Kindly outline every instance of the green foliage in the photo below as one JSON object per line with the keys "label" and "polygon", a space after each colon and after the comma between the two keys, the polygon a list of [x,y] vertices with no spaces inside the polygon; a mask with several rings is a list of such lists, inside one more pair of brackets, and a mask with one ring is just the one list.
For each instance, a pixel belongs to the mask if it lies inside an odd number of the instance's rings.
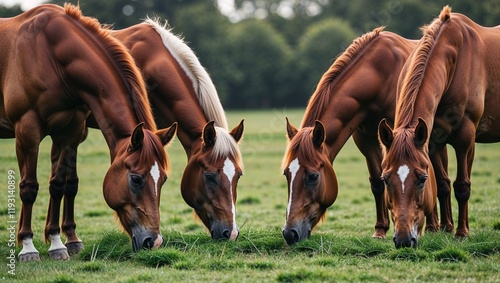
{"label": "green foliage", "polygon": [[154,267],[160,267],[166,265],[172,265],[177,262],[184,260],[184,254],[177,250],[173,249],[159,249],[152,251],[141,251],[137,253],[132,257],[143,264],[147,266]]}

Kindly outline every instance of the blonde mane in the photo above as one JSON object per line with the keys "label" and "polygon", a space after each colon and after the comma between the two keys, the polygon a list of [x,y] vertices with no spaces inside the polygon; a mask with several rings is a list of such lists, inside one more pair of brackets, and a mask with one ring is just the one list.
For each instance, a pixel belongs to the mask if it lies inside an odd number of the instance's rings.
{"label": "blonde mane", "polygon": [[412,59],[408,59],[409,61],[408,71],[403,79],[401,90],[398,95],[401,95],[397,99],[395,122],[395,127],[405,127],[409,126],[413,118],[414,104],[415,104],[420,87],[423,80],[429,57],[431,51],[442,26],[451,16],[451,9],[449,6],[445,6],[442,10],[438,18],[434,19],[430,24],[422,27],[423,36],[413,53]]}
{"label": "blonde mane", "polygon": [[328,105],[330,96],[331,95],[330,86],[337,76],[338,76],[352,63],[366,46],[383,31],[384,27],[379,27],[355,39],[349,47],[338,57],[325,74],[321,78],[315,91],[309,100],[303,121],[301,127],[314,125],[314,123],[324,111]]}
{"label": "blonde mane", "polygon": [[198,101],[204,112],[207,119],[215,121],[215,125],[228,130],[228,126],[226,117],[215,87],[209,75],[203,67],[194,53],[182,39],[172,33],[166,21],[162,26],[159,19],[152,19],[148,17],[144,22],[152,26],[161,37],[164,45],[186,73],[192,82]]}

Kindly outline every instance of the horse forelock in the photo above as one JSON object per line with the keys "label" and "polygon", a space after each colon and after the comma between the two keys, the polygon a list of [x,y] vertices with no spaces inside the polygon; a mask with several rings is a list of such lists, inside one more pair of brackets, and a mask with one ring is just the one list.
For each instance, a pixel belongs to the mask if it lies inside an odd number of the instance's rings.
{"label": "horse forelock", "polygon": [[321,78],[315,91],[309,101],[301,127],[310,126],[314,125],[315,121],[318,120],[324,111],[328,106],[331,93],[331,85],[334,81],[357,57],[366,46],[383,31],[384,27],[379,27],[355,39],[351,44],[334,62]]}
{"label": "horse forelock", "polygon": [[170,174],[170,161],[168,156],[163,145],[159,139],[154,132],[148,130],[144,130],[145,137],[144,138],[141,150],[140,158],[139,163],[148,166],[153,166],[155,158],[159,158],[158,162],[163,166],[166,170],[167,175]]}
{"label": "horse forelock", "polygon": [[109,55],[115,63],[122,76],[125,83],[132,102],[130,107],[137,117],[138,122],[145,122],[145,129],[156,130],[156,126],[151,110],[144,81],[140,72],[136,65],[134,60],[125,47],[116,39],[109,34],[109,29],[104,27],[94,18],[83,16],[79,7],[67,3],[64,5],[65,13],[82,23],[86,28],[94,33],[100,40]]}
{"label": "horse forelock", "polygon": [[227,120],[221,103],[218,96],[217,91],[209,75],[191,48],[185,43],[183,39],[172,33],[167,23],[161,24],[159,19],[146,18],[145,23],[153,27],[160,36],[165,47],[176,60],[192,82],[196,95],[198,101],[203,110],[207,120],[211,121],[211,120],[215,121],[215,125],[223,128],[228,129]]}
{"label": "horse forelock", "polygon": [[294,159],[298,158],[301,164],[316,164],[323,161],[317,159],[318,153],[317,154],[318,149],[314,145],[311,137],[313,129],[313,127],[304,127],[299,130],[292,140],[288,142],[284,157],[282,162],[281,169],[284,170]]}
{"label": "horse forelock", "polygon": [[238,144],[225,128],[216,126],[215,128],[216,132],[216,136],[215,143],[212,150],[210,154],[211,158],[217,160],[223,158],[229,157],[233,157],[237,165],[243,170],[243,166],[242,155]]}
{"label": "horse forelock", "polygon": [[394,138],[390,147],[389,151],[386,152],[386,160],[391,163],[395,161],[402,160],[409,162],[417,162],[417,155],[416,153],[418,150],[415,145],[413,140],[414,136],[414,132],[409,128],[399,128],[394,130]]}
{"label": "horse forelock", "polygon": [[408,59],[410,63],[407,70],[408,70],[403,78],[401,89],[399,94],[398,102],[396,107],[395,126],[398,127],[402,126],[407,127],[411,124],[414,107],[425,73],[430,54],[434,46],[442,26],[451,16],[451,9],[449,6],[445,6],[442,10],[439,17],[435,19],[428,25],[422,27],[423,36],[418,45],[413,52],[412,57]]}

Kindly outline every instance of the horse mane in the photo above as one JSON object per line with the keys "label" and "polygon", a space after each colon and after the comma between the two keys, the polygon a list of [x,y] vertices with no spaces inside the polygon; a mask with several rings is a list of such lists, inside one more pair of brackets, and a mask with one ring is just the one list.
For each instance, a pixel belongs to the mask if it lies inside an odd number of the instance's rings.
{"label": "horse mane", "polygon": [[288,142],[284,157],[282,161],[281,168],[283,171],[292,161],[292,159],[298,158],[304,162],[309,164],[313,164],[318,162],[317,155],[317,149],[314,145],[311,138],[313,127],[302,127],[297,133],[292,140]]}
{"label": "horse mane", "polygon": [[147,130],[156,130],[156,125],[151,110],[144,81],[140,72],[136,65],[134,60],[123,45],[116,39],[109,34],[109,29],[104,27],[94,18],[83,16],[79,6],[75,6],[66,2],[64,6],[65,13],[78,21],[85,27],[101,39],[100,41],[103,45],[108,53],[112,58],[125,81],[132,104],[130,107],[137,116],[138,122],[144,122]]}
{"label": "horse mane", "polygon": [[413,53],[412,58],[414,59],[407,61],[409,62],[408,71],[402,81],[402,85],[400,93],[401,97],[397,99],[398,102],[396,108],[395,127],[408,126],[411,124],[413,117],[414,104],[415,104],[420,87],[423,80],[429,57],[442,26],[451,16],[451,9],[449,6],[445,6],[442,10],[438,18],[434,19],[430,24],[422,27],[423,36]]}
{"label": "horse mane", "polygon": [[366,46],[383,31],[384,27],[379,27],[355,39],[351,44],[334,62],[327,71],[321,78],[315,91],[309,100],[301,127],[313,125],[316,120],[318,120],[328,105],[331,94],[330,90],[330,86],[335,79],[352,63]]}
{"label": "horse mane", "polygon": [[184,41],[183,39],[173,34],[168,26],[168,23],[161,24],[159,19],[152,19],[148,17],[144,22],[153,27],[160,36],[164,45],[186,73],[192,82],[198,101],[207,119],[215,121],[215,125],[224,128],[228,131],[228,126],[226,117],[215,87],[208,73],[203,67],[195,54]]}

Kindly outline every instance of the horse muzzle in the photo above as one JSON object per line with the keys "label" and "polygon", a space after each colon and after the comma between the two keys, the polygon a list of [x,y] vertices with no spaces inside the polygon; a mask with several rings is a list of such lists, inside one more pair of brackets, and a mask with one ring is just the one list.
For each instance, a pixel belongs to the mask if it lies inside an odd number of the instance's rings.
{"label": "horse muzzle", "polygon": [[212,239],[217,240],[235,240],[237,239],[239,235],[239,231],[237,228],[231,227],[220,222],[214,222],[211,227],[210,232]]}
{"label": "horse muzzle", "polygon": [[132,230],[132,243],[133,251],[136,252],[142,249],[151,249],[158,248],[163,242],[163,237],[159,234],[153,233],[144,228],[140,226],[135,226]]}
{"label": "horse muzzle", "polygon": [[393,240],[397,249],[402,248],[406,248],[411,247],[416,248],[418,244],[418,236],[417,234],[412,232],[408,233],[401,233],[395,232],[394,235]]}
{"label": "horse muzzle", "polygon": [[301,225],[297,225],[290,227],[289,228],[286,224],[282,231],[282,234],[284,238],[288,245],[291,245],[299,242],[310,237],[311,233],[311,225],[304,223]]}

